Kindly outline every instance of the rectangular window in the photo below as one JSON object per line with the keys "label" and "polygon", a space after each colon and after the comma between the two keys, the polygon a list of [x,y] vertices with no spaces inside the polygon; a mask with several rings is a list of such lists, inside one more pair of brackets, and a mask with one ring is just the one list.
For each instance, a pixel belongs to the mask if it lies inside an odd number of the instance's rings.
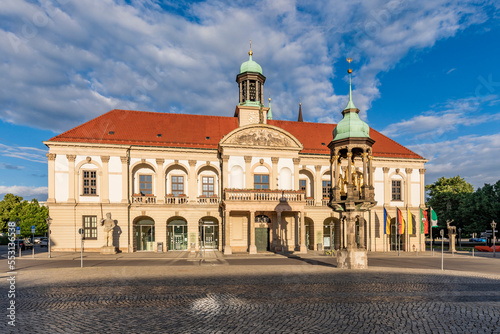
{"label": "rectangular window", "polygon": [[306,180],[299,180],[299,190],[301,190],[305,192],[306,192]]}
{"label": "rectangular window", "polygon": [[204,176],[202,178],[202,195],[209,197],[214,195],[214,177],[210,177]]}
{"label": "rectangular window", "polygon": [[139,177],[139,181],[140,191],[141,195],[152,194],[152,175],[140,175]]}
{"label": "rectangular window", "polygon": [[254,177],[254,189],[269,189],[269,175],[265,174],[255,174]]}
{"label": "rectangular window", "polygon": [[183,195],[184,193],[184,176],[172,176],[171,189],[173,195],[176,196]]}
{"label": "rectangular window", "polygon": [[392,180],[392,200],[395,201],[400,201],[401,199],[401,181],[399,180]]}
{"label": "rectangular window", "polygon": [[330,197],[331,189],[331,181],[322,181],[322,188],[323,192],[322,192],[324,200]]}
{"label": "rectangular window", "polygon": [[97,240],[97,216],[83,216],[83,221],[84,239],[87,240]]}
{"label": "rectangular window", "polygon": [[97,188],[96,186],[97,182],[96,175],[96,171],[83,171],[83,195],[96,195],[97,193]]}

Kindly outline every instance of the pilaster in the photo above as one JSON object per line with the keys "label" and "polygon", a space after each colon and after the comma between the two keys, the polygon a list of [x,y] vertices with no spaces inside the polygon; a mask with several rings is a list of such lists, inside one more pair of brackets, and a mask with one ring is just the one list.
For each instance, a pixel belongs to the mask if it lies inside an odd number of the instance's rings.
{"label": "pilaster", "polygon": [[188,200],[190,204],[195,204],[197,201],[197,194],[198,196],[197,185],[196,164],[196,160],[188,160],[190,172],[189,171],[188,186],[188,196],[189,200]]}
{"label": "pilaster", "polygon": [[316,179],[314,190],[315,196],[314,194],[315,205],[318,206],[322,206],[322,188],[321,165],[316,165],[315,168],[315,181]]}
{"label": "pilaster", "polygon": [[406,193],[405,200],[405,205],[410,207],[412,206],[411,195],[411,175],[413,171],[413,169],[411,168],[406,168],[405,170],[406,174],[406,178],[405,189]]}
{"label": "pilaster", "polygon": [[102,169],[101,190],[101,202],[104,203],[109,203],[109,161],[110,157],[108,156],[101,156],[102,165]]}
{"label": "pilaster", "polygon": [[383,167],[384,183],[384,204],[389,205],[391,197],[391,188],[390,181],[388,176],[389,168],[387,167]]}
{"label": "pilaster", "polygon": [[[300,158],[293,158],[294,172],[293,170],[294,176],[293,190],[299,190],[299,170]],[[306,196],[306,194],[304,194],[304,199]]]}
{"label": "pilaster", "polygon": [[228,164],[229,156],[227,155],[223,155],[221,156],[222,162],[221,166],[222,178],[222,190],[227,189],[228,187],[228,172],[229,174],[228,168]]}
{"label": "pilaster", "polygon": [[121,202],[124,203],[128,203],[129,199],[128,198],[128,191],[127,187],[128,183],[128,157],[126,156],[120,156],[122,171],[122,197]]}
{"label": "pilaster", "polygon": [[249,189],[253,188],[252,176],[251,169],[251,165],[252,157],[250,156],[244,156],[245,166],[245,184],[244,188]]}
{"label": "pilaster", "polygon": [[250,239],[249,254],[257,254],[257,249],[255,243],[255,213],[254,211],[250,211],[249,217],[250,235]]}
{"label": "pilaster", "polygon": [[47,203],[55,203],[55,162],[56,154],[52,153],[47,153],[48,163],[48,196]]}
{"label": "pilaster", "polygon": [[278,182],[277,184],[278,178],[278,166],[279,158],[277,157],[271,157],[272,163],[272,174],[270,178],[270,186],[269,184],[270,189],[278,189]]}
{"label": "pilaster", "polygon": [[420,208],[425,208],[425,175],[426,169],[419,169],[420,175]]}
{"label": "pilaster", "polygon": [[164,204],[165,202],[165,194],[166,196],[165,187],[166,182],[165,177],[165,171],[163,167],[164,162],[165,160],[161,158],[157,158],[156,161],[157,166],[156,185],[156,192],[155,190],[156,198],[156,203],[160,204]]}
{"label": "pilaster", "polygon": [[75,178],[75,163],[76,155],[66,155],[66,156],[68,160],[68,188],[69,186],[68,193],[68,203],[74,203],[76,202],[75,198],[75,184],[78,184],[78,182]]}

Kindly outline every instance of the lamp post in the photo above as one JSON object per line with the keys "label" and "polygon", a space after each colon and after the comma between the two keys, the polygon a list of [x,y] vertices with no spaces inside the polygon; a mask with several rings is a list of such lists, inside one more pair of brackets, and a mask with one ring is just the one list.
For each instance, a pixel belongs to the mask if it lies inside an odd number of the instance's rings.
{"label": "lamp post", "polygon": [[48,228],[48,258],[51,258],[51,238],[50,236],[51,232],[50,227],[52,219],[50,216],[46,218],[46,220]]}
{"label": "lamp post", "polygon": [[461,233],[462,229],[460,228],[458,228],[459,236],[459,248],[461,252]]}
{"label": "lamp post", "polygon": [[441,264],[441,270],[444,270],[444,229],[442,229],[440,230],[440,234],[442,241],[442,250],[441,254],[442,252],[441,261],[442,259]]}
{"label": "lamp post", "polygon": [[494,220],[493,220],[491,224],[492,229],[493,241],[493,257],[496,257],[496,252],[495,241],[496,237],[495,236],[495,232],[496,224]]}

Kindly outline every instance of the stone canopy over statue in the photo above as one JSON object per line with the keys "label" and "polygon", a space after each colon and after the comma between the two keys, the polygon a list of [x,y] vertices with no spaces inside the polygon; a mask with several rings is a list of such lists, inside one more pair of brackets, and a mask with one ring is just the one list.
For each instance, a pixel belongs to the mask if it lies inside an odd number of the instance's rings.
{"label": "stone canopy over statue", "polygon": [[106,219],[101,219],[101,224],[104,228],[105,235],[106,239],[106,241],[105,245],[101,247],[101,254],[116,254],[116,250],[114,246],[113,245],[113,231],[115,227],[115,222],[111,217],[111,213],[107,212],[109,213],[106,213]]}

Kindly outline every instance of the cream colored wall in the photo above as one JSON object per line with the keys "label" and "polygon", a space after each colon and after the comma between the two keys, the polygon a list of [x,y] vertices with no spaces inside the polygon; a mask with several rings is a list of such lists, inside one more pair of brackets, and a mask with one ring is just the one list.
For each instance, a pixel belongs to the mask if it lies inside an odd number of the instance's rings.
{"label": "cream colored wall", "polygon": [[[127,190],[124,181],[121,157],[127,157],[127,147],[101,146],[77,147],[61,144],[50,145],[50,154],[57,154],[51,174],[55,181],[51,189],[55,194],[56,203],[49,203],[50,215],[54,219],[53,232],[53,239],[57,244],[53,250],[79,249],[77,232],[84,212],[89,212],[100,217],[101,213],[100,202],[102,175],[98,175],[98,196],[81,196],[81,169],[97,169],[96,164],[103,166],[101,156],[109,156],[108,171],[109,196],[110,204],[103,204],[104,215],[109,210],[115,219],[119,218],[119,222],[126,221],[128,200],[126,196]],[[329,156],[318,156],[314,155],[300,156],[297,169],[292,159],[298,156],[293,152],[283,152],[256,150],[249,148],[245,150],[227,149],[229,159],[224,171],[230,182],[230,171],[233,166],[240,166],[243,170],[243,188],[252,188],[253,179],[244,175],[248,172],[265,172],[271,174],[284,168],[290,168],[293,189],[297,189],[294,179],[299,170],[307,169],[311,176],[308,180],[309,195],[315,196],[314,206],[306,206],[304,212],[314,223],[314,247],[322,241],[317,232],[323,233],[323,223],[326,218],[338,215],[322,204],[322,180],[329,180]],[[420,160],[388,159],[376,158],[372,161],[375,168],[374,186],[377,205],[372,213],[372,222],[368,229],[371,250],[383,250],[385,240],[383,236],[376,237],[375,212],[383,212],[383,204],[390,208],[409,205],[412,213],[418,216],[420,206],[423,206],[423,184],[425,180],[420,171],[424,166],[424,161]],[[130,166],[144,159],[159,170],[155,178],[170,164],[177,163],[188,171],[195,170],[203,166],[209,161],[210,165],[220,169],[220,161],[216,150],[145,148],[132,148],[130,155]],[[166,205],[133,205],[131,209],[131,221],[145,212],[156,221],[156,241],[166,243],[166,220],[177,215],[187,218],[189,238],[194,237],[198,246],[198,220],[210,211],[219,221],[223,220],[218,213],[218,205],[201,205],[189,203],[182,206]],[[231,224],[237,224],[231,230],[233,251],[245,251],[248,246],[248,219],[245,215],[231,217]],[[410,203],[397,203],[384,200],[390,197],[390,179],[406,176],[406,168],[411,168],[411,184],[405,183],[404,200],[410,195]],[[69,196],[69,164],[65,154],[76,154],[75,167],[91,156],[92,164],[83,164],[74,172],[75,184],[76,205],[67,203]],[[185,180],[185,192],[188,193],[188,184],[194,176],[198,196],[201,192],[201,180],[196,173]],[[287,239],[290,245],[294,246],[297,232],[295,226]],[[128,245],[127,229],[124,229],[119,244]],[[99,246],[103,239],[88,242],[86,249]],[[165,191],[170,194],[169,175],[165,175]],[[418,235],[410,238],[412,243],[418,245]],[[273,188],[277,188],[278,180],[270,180]],[[382,167],[389,167],[386,180]],[[211,171],[204,170],[201,175],[216,174]],[[251,210],[244,203],[240,210]],[[251,157],[251,161],[246,164],[244,156]],[[163,163],[158,164],[156,158],[164,159]],[[153,189],[157,189],[157,183],[153,180]],[[190,166],[190,160],[195,161],[195,166]],[[277,163],[273,163],[273,157],[277,157]],[[397,167],[401,176],[395,174]],[[178,175],[179,169],[172,172]],[[99,239],[103,233],[98,231]],[[223,242],[220,235],[219,243]],[[301,180],[306,175],[300,175]],[[125,199],[126,203],[119,204]],[[217,186],[216,193],[220,190]]]}

